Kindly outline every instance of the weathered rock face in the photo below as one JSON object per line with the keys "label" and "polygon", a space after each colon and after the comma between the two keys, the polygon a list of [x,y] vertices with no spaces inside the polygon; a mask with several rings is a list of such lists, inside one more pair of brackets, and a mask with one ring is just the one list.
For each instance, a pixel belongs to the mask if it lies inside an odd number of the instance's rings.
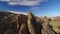
{"label": "weathered rock face", "polygon": [[27,23],[30,34],[41,34],[40,31],[40,29],[41,31],[40,26],[42,27],[43,26],[39,25],[34,16],[31,12],[28,12],[28,19]]}
{"label": "weathered rock face", "polygon": [[19,34],[28,34],[27,23],[27,16],[25,15],[20,14],[19,18],[18,22],[19,20]]}
{"label": "weathered rock face", "polygon": [[[6,33],[7,34],[8,32],[11,33],[12,30],[12,34],[15,33],[16,34],[17,32],[16,31],[18,31],[16,30],[17,29],[17,21],[16,20],[17,20],[16,17],[17,15],[11,13],[3,13],[4,12],[0,13],[0,15],[1,17],[0,17],[1,19],[0,19],[0,34],[3,34]],[[3,13],[3,14],[2,13]],[[2,14],[2,15],[1,15]]]}
{"label": "weathered rock face", "polygon": [[8,12],[0,12],[0,34],[56,34],[49,26],[45,25],[41,19],[35,16],[30,12],[28,12],[28,15],[18,14],[16,14]]}

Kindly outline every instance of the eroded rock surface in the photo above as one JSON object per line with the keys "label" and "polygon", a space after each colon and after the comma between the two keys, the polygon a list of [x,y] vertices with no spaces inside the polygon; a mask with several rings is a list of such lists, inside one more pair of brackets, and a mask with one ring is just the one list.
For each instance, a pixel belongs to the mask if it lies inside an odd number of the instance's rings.
{"label": "eroded rock surface", "polygon": [[47,25],[43,23],[43,19],[42,21],[39,17],[34,16],[31,12],[28,12],[28,15],[18,14],[16,14],[8,12],[2,12],[1,10],[0,15],[0,34],[56,34],[56,32],[54,32],[52,28],[51,28]]}

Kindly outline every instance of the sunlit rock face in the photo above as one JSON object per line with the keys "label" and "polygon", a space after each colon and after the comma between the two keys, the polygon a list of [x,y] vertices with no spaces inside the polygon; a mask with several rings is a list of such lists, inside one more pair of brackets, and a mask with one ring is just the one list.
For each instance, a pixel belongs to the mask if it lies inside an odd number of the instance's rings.
{"label": "sunlit rock face", "polygon": [[30,12],[26,13],[29,15],[19,14],[8,12],[2,12],[1,10],[0,15],[0,34],[56,34],[53,30],[53,29],[48,26],[50,24],[46,25],[44,25],[46,24],[42,22],[45,21],[40,18],[34,15]]}
{"label": "sunlit rock face", "polygon": [[43,27],[39,24],[41,23],[38,23],[35,16],[30,12],[28,12],[28,22],[27,20],[28,27],[30,34],[41,34],[41,30],[40,26]]}
{"label": "sunlit rock face", "polygon": [[19,34],[28,34],[27,23],[27,16],[25,15],[20,14],[18,21],[19,23]]}

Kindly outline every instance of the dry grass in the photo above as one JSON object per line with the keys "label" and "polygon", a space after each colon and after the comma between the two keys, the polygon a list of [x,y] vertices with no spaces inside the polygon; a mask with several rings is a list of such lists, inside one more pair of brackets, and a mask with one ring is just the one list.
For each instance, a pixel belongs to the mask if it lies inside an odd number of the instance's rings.
{"label": "dry grass", "polygon": [[55,20],[51,21],[50,25],[54,26],[53,27],[53,31],[54,30],[58,33],[60,33],[60,20],[54,19]]}

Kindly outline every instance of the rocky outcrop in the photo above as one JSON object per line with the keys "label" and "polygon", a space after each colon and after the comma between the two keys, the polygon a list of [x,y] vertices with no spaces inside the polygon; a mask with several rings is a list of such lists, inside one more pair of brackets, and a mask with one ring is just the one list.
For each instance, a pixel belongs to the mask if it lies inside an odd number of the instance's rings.
{"label": "rocky outcrop", "polygon": [[[17,15],[16,14],[12,14],[12,13],[4,13],[4,14],[2,14],[3,12],[0,14],[1,17],[1,19],[0,19],[0,34],[4,34],[5,32],[6,34],[9,32],[10,33],[14,34],[14,33],[17,34],[17,21],[16,21],[17,19],[16,18]],[[11,31],[13,31],[11,32]],[[2,14],[2,15],[1,14]]]}
{"label": "rocky outcrop", "polygon": [[40,29],[41,31],[40,26],[42,27],[40,24],[39,26],[40,22],[38,25],[38,21],[37,23],[35,16],[30,12],[28,12],[28,22],[27,20],[28,27],[30,34],[41,34]]}
{"label": "rocky outcrop", "polygon": [[27,16],[25,15],[20,14],[19,18],[18,22],[19,20],[19,34],[28,34],[27,23]]}
{"label": "rocky outcrop", "polygon": [[0,34],[56,34],[53,29],[49,27],[49,24],[45,25],[47,24],[43,23],[43,19],[42,21],[39,17],[37,17],[30,12],[28,12],[28,15],[19,14],[15,14],[10,12],[0,12]]}

